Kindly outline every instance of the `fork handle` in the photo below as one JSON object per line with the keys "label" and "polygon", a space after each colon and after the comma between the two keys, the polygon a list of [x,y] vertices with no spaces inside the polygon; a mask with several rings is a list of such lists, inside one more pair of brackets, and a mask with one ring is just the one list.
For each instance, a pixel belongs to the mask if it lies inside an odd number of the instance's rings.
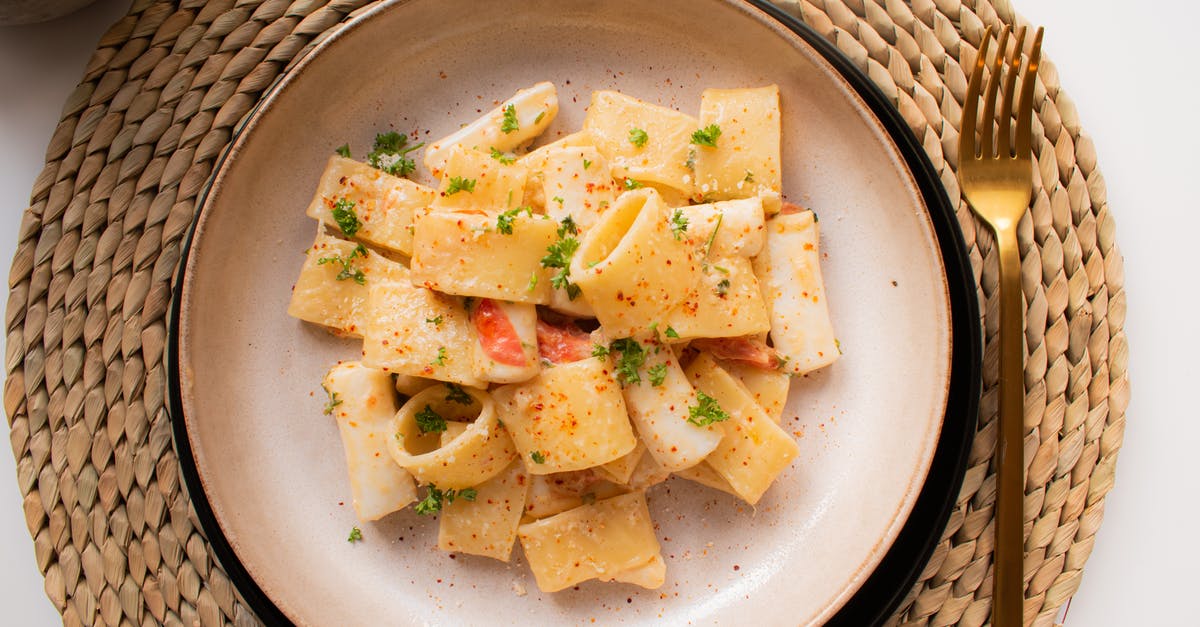
{"label": "fork handle", "polygon": [[1023,582],[1024,539],[1023,534],[1024,476],[1023,442],[1024,428],[1023,315],[1024,311],[1021,281],[1021,264],[1015,224],[996,229],[996,238],[999,255],[999,343],[999,431],[998,435],[996,529],[993,581],[993,627],[1015,627],[1023,624],[1024,587]]}

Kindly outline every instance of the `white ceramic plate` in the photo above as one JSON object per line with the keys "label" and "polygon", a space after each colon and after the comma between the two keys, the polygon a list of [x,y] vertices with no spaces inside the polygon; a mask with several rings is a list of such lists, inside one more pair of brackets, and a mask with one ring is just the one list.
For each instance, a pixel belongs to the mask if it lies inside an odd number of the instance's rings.
{"label": "white ceramic plate", "polygon": [[[540,625],[575,623],[716,623],[803,624],[828,620],[860,590],[896,541],[922,491],[943,430],[953,371],[952,295],[967,290],[958,256],[948,270],[944,207],[931,213],[927,171],[921,187],[895,137],[860,94],[863,80],[754,6],[727,0],[676,0],[604,2],[413,0],[380,6],[325,42],[280,84],[247,124],[214,179],[193,236],[177,304],[175,396],[178,446],[197,509],[234,580],[260,614],[306,624],[493,624],[501,620]],[[592,90],[614,89],[695,114],[702,88],[779,84],[784,114],[784,192],[789,199],[817,210],[821,220],[825,278],[834,321],[845,355],[832,368],[796,382],[783,423],[798,439],[803,454],[753,510],[726,495],[675,479],[650,491],[650,502],[669,570],[661,590],[592,582],[557,594],[539,594],[518,549],[511,564],[436,551],[436,521],[406,510],[373,525],[356,523],[336,427],[322,412],[321,377],[333,362],[357,357],[358,345],[286,316],[290,290],[315,227],[302,213],[329,153],[346,141],[361,156],[376,132],[394,129],[427,141],[444,135],[525,85],[541,80],[557,83],[562,108],[550,137],[579,128]],[[351,545],[345,538],[357,524],[365,541]]]}

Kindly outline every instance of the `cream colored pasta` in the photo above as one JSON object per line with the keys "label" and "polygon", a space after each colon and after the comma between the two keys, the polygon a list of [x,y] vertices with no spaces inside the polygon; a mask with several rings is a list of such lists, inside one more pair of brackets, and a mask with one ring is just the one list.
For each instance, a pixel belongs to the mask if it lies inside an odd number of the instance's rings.
{"label": "cream colored pasta", "polygon": [[673,474],[685,479],[691,481],[725,492],[735,497],[740,497],[739,493],[732,488],[729,483],[706,462],[704,462],[695,466],[673,472]]}
{"label": "cream colored pasta", "polygon": [[645,330],[652,324],[661,322],[676,305],[690,297],[699,279],[700,268],[693,251],[683,238],[673,236],[669,221],[671,213],[655,190],[644,189],[623,194],[591,231],[585,235],[571,264],[571,277],[583,292],[608,336],[625,337]]}
{"label": "cream colored pasta", "polygon": [[674,328],[680,339],[736,337],[765,333],[771,328],[767,308],[763,300],[761,289],[750,260],[739,255],[720,258],[711,258],[703,265],[696,288],[690,296],[673,308],[666,319],[668,326]]}
{"label": "cream colored pasta", "polygon": [[622,390],[629,415],[650,456],[668,472],[692,466],[700,462],[717,447],[724,433],[717,426],[699,426],[689,421],[689,407],[697,404],[696,394],[673,352],[655,341],[644,343],[646,375],[639,382],[625,385]]}
{"label": "cream colored pasta", "polygon": [[761,252],[765,238],[764,207],[763,197],[756,196],[751,198],[682,207],[678,210],[687,221],[686,236],[693,245],[704,250],[710,257],[721,258],[735,256],[753,258]]}
{"label": "cream colored pasta", "polygon": [[634,492],[579,507],[544,519],[521,525],[518,532],[524,551],[539,587],[544,592],[558,591],[589,579],[626,581],[651,589],[662,586],[665,570],[656,566],[661,560],[661,552],[643,493]]}
{"label": "cream colored pasta", "polygon": [[516,208],[521,205],[528,174],[524,165],[517,163],[507,164],[492,158],[488,154],[456,145],[449,152],[442,180],[431,206],[434,210],[468,212],[498,213]]}
{"label": "cream colored pasta", "polygon": [[551,288],[549,274],[541,263],[547,247],[555,241],[558,223],[540,216],[531,216],[525,213],[511,216],[509,232],[500,231],[497,216],[436,211],[421,218],[415,230],[411,277],[414,284],[448,294],[539,304],[549,303]]}
{"label": "cream colored pasta", "polygon": [[640,434],[637,444],[633,450],[625,455],[611,462],[597,466],[595,470],[617,484],[628,484],[631,477],[647,450]]}
{"label": "cream colored pasta", "polygon": [[832,326],[820,266],[819,227],[814,214],[810,210],[799,213],[778,215],[767,222],[767,235],[764,251],[754,260],[754,269],[760,281],[766,302],[771,304],[770,318],[771,322],[770,336],[776,351],[787,360],[784,367],[793,374],[803,374],[833,363],[841,354]]}
{"label": "cream colored pasta", "polygon": [[795,441],[766,415],[740,383],[725,371],[708,354],[702,353],[688,366],[687,373],[697,389],[715,400],[729,418],[719,423],[725,433],[720,445],[706,459],[707,464],[720,475],[741,498],[751,505],[756,504],[770,485],[798,454],[798,447]]}
{"label": "cream colored pasta", "polygon": [[413,284],[407,267],[376,256],[372,263],[372,279],[368,284],[367,313],[364,327],[363,364],[397,373],[480,387],[485,384],[475,376],[472,352],[462,349],[475,340],[466,310],[458,299]]}
{"label": "cream colored pasta", "polygon": [[707,89],[702,93],[699,124],[703,127],[714,125],[721,130],[714,142],[715,146],[700,145],[696,146],[695,168],[697,193],[705,197],[715,199],[746,198],[756,195],[762,190],[779,192],[781,185],[781,121],[778,86],[771,86],[753,89]]}
{"label": "cream colored pasta", "polygon": [[721,367],[739,381],[755,401],[772,421],[779,425],[787,401],[790,384],[790,376],[782,371],[765,369],[737,362],[720,362]]}
{"label": "cream colored pasta", "polygon": [[513,461],[507,468],[488,480],[476,486],[473,499],[458,498],[443,506],[439,522],[438,547],[442,550],[490,557],[508,563],[530,486],[529,476],[521,463]]}
{"label": "cream colored pasta", "polygon": [[560,147],[549,150],[541,155],[541,161],[538,165],[542,184],[542,194],[546,214],[558,222],[570,216],[581,231],[588,231],[617,198],[617,191],[607,159],[593,146]]}
{"label": "cream colored pasta", "polygon": [[530,475],[530,489],[527,496],[525,514],[528,519],[541,519],[590,503],[628,492],[627,488],[607,480],[597,472],[602,466],[590,469],[545,475]]}
{"label": "cream colored pasta", "polygon": [[338,209],[338,214],[352,216],[348,223],[355,226],[344,234],[372,245],[411,255],[413,212],[422,211],[431,204],[436,194],[434,190],[404,178],[391,175],[373,167],[338,155],[330,157],[313,199],[308,207],[307,214],[334,229],[342,229],[333,210]]}
{"label": "cream colored pasta", "polygon": [[327,411],[336,419],[343,445],[349,475],[353,506],[360,521],[372,521],[398,510],[416,500],[416,489],[412,475],[393,463],[387,452],[387,442],[391,437],[390,424],[398,406],[390,377],[385,371],[366,367],[358,362],[345,362],[335,366],[325,376],[323,385],[330,398]]}
{"label": "cream colored pasta", "polygon": [[608,158],[617,179],[661,184],[679,191],[686,197],[691,195],[693,190],[693,174],[688,165],[692,148],[689,137],[699,126],[698,119],[672,109],[651,104],[615,91],[599,91],[593,93],[584,126],[598,150]]}
{"label": "cream colored pasta", "polygon": [[319,231],[313,244],[305,253],[306,258],[293,288],[287,314],[299,319],[322,325],[348,336],[361,336],[364,331],[368,293],[366,278],[372,272],[370,260],[373,255],[355,243],[327,235]]}
{"label": "cream colored pasta", "polygon": [[501,417],[529,471],[538,475],[588,468],[613,461],[633,450],[637,441],[629,421],[619,384],[613,379],[606,362],[592,358],[545,368],[538,376],[528,382],[498,388],[494,393]]}
{"label": "cream colored pasta", "polygon": [[[464,388],[472,403],[466,404],[447,399],[445,392],[435,387],[421,392],[409,399],[396,413],[391,426],[392,437],[388,440],[388,450],[396,464],[408,471],[419,483],[430,484],[442,489],[462,489],[477,486],[501,472],[517,456],[510,439],[498,422],[494,401],[486,392]],[[437,420],[469,423],[462,433],[443,444],[441,440],[441,428],[430,428],[430,421],[436,425]]]}
{"label": "cream colored pasta", "polygon": [[426,148],[424,163],[434,175],[440,178],[444,176],[450,151],[457,147],[487,152],[494,148],[502,152],[508,152],[531,141],[545,130],[554,119],[558,111],[558,101],[555,86],[549,82],[540,82],[529,88],[521,90],[498,107],[446,137],[433,142]]}

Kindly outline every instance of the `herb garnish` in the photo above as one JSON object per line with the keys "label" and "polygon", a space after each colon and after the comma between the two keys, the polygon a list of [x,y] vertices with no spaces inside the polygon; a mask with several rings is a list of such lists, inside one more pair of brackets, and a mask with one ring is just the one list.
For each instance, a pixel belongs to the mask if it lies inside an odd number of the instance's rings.
{"label": "herb garnish", "polygon": [[408,146],[408,135],[393,132],[376,134],[372,151],[366,155],[370,166],[396,176],[406,176],[415,171],[416,164],[412,159],[406,158],[409,153],[422,147],[424,143]]}
{"label": "herb garnish", "polygon": [[348,143],[342,145],[335,149],[335,152],[339,155],[345,158],[351,158],[351,152]]}
{"label": "herb garnish", "polygon": [[352,528],[347,539],[348,542],[353,543],[361,541],[363,538],[361,531],[357,526]]}
{"label": "herb garnish", "polygon": [[331,211],[335,222],[347,237],[353,237],[360,229],[362,225],[355,211],[356,202],[343,197],[338,199],[335,203]]}
{"label": "herb garnish", "polygon": [[503,110],[503,120],[501,126],[501,131],[506,134],[508,134],[516,131],[520,128],[515,109],[515,105],[509,103]]}
{"label": "herb garnish", "polygon": [[439,315],[433,318],[426,318],[425,322],[429,324],[433,324],[435,326],[440,326],[443,321],[443,315]]}
{"label": "herb garnish", "polygon": [[721,297],[726,296],[731,285],[730,279],[726,278],[718,282],[718,283],[714,289],[715,294]]}
{"label": "herb garnish", "polygon": [[629,140],[631,144],[640,148],[646,144],[648,140],[648,136],[645,130],[638,128],[634,128],[629,131]]}
{"label": "herb garnish", "polygon": [[587,159],[583,159],[583,167],[586,171],[589,168],[592,163],[593,162]]}
{"label": "herb garnish", "polygon": [[672,327],[668,326],[664,334],[667,338],[676,339],[680,337],[677,331]]}
{"label": "herb garnish", "polygon": [[566,289],[569,300],[575,300],[581,292],[580,288],[569,280],[571,259],[580,245],[578,240],[573,236],[578,234],[578,228],[571,216],[567,216],[562,220],[557,232],[559,239],[547,248],[547,254],[541,260],[542,267],[559,269],[551,278],[551,284],[554,289]]}
{"label": "herb garnish", "polygon": [[326,390],[329,396],[329,399],[322,412],[326,415],[331,415],[336,407],[344,402],[339,397],[338,392],[329,392]]}
{"label": "herb garnish", "polygon": [[490,147],[490,157],[505,165],[510,165],[514,163],[516,159],[515,156],[509,155],[500,151],[494,147]]}
{"label": "herb garnish", "polygon": [[465,191],[469,193],[473,193],[475,188],[476,183],[476,179],[467,179],[463,177],[456,176],[450,177],[448,186],[444,193],[448,196],[455,194],[461,191]]}
{"label": "herb garnish", "polygon": [[682,239],[682,235],[686,232],[689,224],[688,218],[684,214],[682,209],[676,208],[671,218],[671,228],[674,238],[678,241]]}
{"label": "herb garnish", "polygon": [[606,358],[609,354],[609,348],[601,344],[594,344],[591,354],[594,357],[601,358]]}
{"label": "herb garnish", "polygon": [[688,422],[698,426],[706,426],[716,422],[724,421],[729,419],[730,415],[723,410],[715,399],[701,391],[697,390],[698,405],[689,407],[689,415]]}
{"label": "herb garnish", "polygon": [[623,182],[624,187],[628,190],[632,190],[637,189],[643,187],[643,184],[639,182],[627,177]]}
{"label": "herb garnish", "polygon": [[449,402],[453,402],[465,405],[469,405],[473,404],[474,400],[460,385],[452,383],[446,383],[445,385],[448,391],[445,400]]}
{"label": "herb garnish", "polygon": [[439,489],[434,485],[430,483],[425,498],[416,505],[415,510],[419,515],[431,515],[440,511],[444,504],[448,505],[460,498],[467,501],[476,501],[478,491],[474,488],[466,488],[459,490],[449,489],[444,491]]}
{"label": "herb garnish", "polygon": [[430,405],[426,404],[422,410],[416,413],[415,418],[420,433],[425,434],[435,432],[442,432],[447,430],[447,422],[442,416],[432,409]]}
{"label": "herb garnish", "polygon": [[719,126],[715,124],[711,124],[692,133],[691,138],[691,143],[698,145],[716,148],[718,139],[721,134],[721,130]]}
{"label": "herb garnish", "polygon": [[664,382],[668,371],[665,363],[659,363],[649,368],[647,372],[651,386],[656,387],[661,386]]}
{"label": "herb garnish", "polygon": [[513,221],[518,214],[523,211],[527,212],[531,218],[533,214],[530,206],[522,206],[501,213],[497,218],[497,230],[502,234],[512,235],[513,231]]}
{"label": "herb garnish", "polygon": [[437,356],[433,363],[434,365],[443,366],[446,364],[447,352],[446,348],[444,346],[438,348]]}
{"label": "herb garnish", "polygon": [[545,454],[540,451],[533,451],[530,455],[533,462],[539,464],[544,464],[546,460]]}
{"label": "herb garnish", "polygon": [[645,351],[641,344],[632,338],[621,338],[611,342],[609,348],[611,352],[620,353],[616,365],[616,379],[624,386],[639,384],[641,380],[639,372],[645,361]]}
{"label": "herb garnish", "polygon": [[366,257],[367,251],[362,244],[357,244],[349,256],[343,257],[340,255],[335,255],[331,257],[323,257],[318,259],[318,265],[324,265],[328,263],[336,263],[341,264],[342,268],[334,278],[339,281],[351,279],[360,285],[365,285],[365,276],[362,270],[355,268],[352,263],[353,259]]}

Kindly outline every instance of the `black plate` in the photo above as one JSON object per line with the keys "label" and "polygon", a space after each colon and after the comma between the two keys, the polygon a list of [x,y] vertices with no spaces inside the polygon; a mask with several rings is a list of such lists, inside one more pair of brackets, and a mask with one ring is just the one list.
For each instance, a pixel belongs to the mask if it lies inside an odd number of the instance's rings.
{"label": "black plate", "polygon": [[[881,122],[907,164],[928,211],[944,263],[950,303],[952,351],[947,406],[942,428],[926,481],[903,528],[875,571],[827,625],[880,625],[895,611],[922,571],[941,536],[961,486],[976,425],[981,385],[982,337],[975,282],[957,217],[937,174],[921,146],[891,103],[853,63],[814,30],[765,0],[745,0],[787,27],[811,46],[843,76]],[[198,520],[218,560],[249,607],[268,625],[286,625],[291,623],[249,575],[222,532],[204,492],[186,433],[179,382],[178,336],[182,281],[176,278],[168,325],[167,361],[169,382],[169,409],[172,420],[173,438],[182,474]],[[194,235],[189,231],[180,258],[180,268],[186,263]],[[214,174],[221,171],[227,150],[213,167]],[[198,199],[197,207],[203,206],[208,189]]]}

